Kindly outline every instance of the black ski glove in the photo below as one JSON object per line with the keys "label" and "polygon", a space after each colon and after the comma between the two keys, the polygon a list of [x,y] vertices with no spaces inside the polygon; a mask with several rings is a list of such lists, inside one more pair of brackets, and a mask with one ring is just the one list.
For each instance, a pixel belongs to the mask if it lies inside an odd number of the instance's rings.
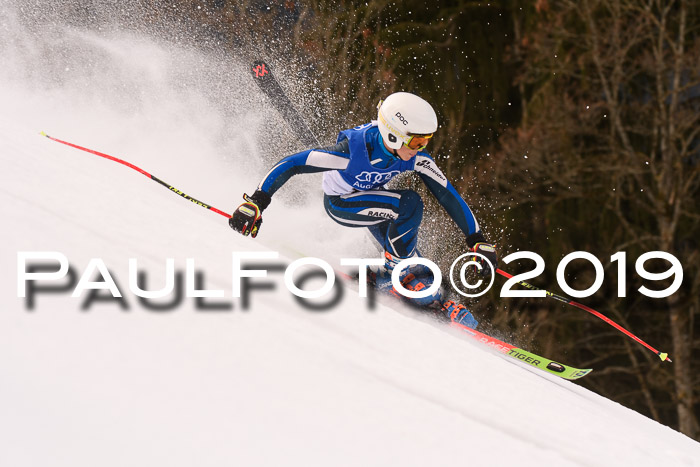
{"label": "black ski glove", "polygon": [[[489,243],[481,242],[474,245],[470,250],[471,251],[483,255],[483,257],[475,256],[472,259],[477,262],[482,266],[481,269],[476,268],[478,274],[483,277],[490,277],[493,271],[494,274],[498,266],[498,259],[495,246]],[[485,262],[488,261],[493,267],[493,269]],[[486,256],[486,260],[482,258]]]}
{"label": "black ski glove", "polygon": [[228,220],[231,228],[245,236],[251,235],[254,239],[257,236],[262,222],[262,211],[271,203],[271,196],[262,191],[258,190],[251,196],[244,194],[243,197],[246,202],[242,203],[233,213],[232,217]]}
{"label": "black ski glove", "polygon": [[[485,238],[481,232],[477,232],[477,233],[470,235],[467,239],[468,244],[471,245],[469,251],[481,254],[486,257],[485,261],[483,257],[475,256],[471,258],[471,259],[479,263],[482,267],[481,269],[475,268],[478,274],[483,277],[490,277],[492,272],[495,273],[498,266],[498,258],[495,245],[486,242]],[[486,263],[486,259],[490,262],[493,267],[493,269]]]}

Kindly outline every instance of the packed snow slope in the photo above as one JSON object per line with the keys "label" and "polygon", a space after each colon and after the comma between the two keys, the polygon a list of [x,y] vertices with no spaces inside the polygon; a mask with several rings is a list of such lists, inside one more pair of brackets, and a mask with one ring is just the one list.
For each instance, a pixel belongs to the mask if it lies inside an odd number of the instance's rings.
{"label": "packed snow slope", "polygon": [[[700,445],[677,432],[569,382],[518,365],[395,305],[380,305],[372,312],[351,288],[332,311],[314,312],[301,308],[284,287],[280,273],[269,273],[276,291],[255,290],[247,312],[232,296],[232,251],[278,251],[284,263],[303,255],[321,257],[336,267],[340,258],[375,254],[365,234],[336,226],[323,212],[317,177],[294,178],[268,210],[258,240],[244,238],[230,231],[225,218],[189,202],[125,166],[55,143],[39,135],[42,130],[53,136],[128,160],[198,199],[230,212],[244,191],[251,191],[290,136],[249,80],[246,64],[213,58],[137,36],[108,32],[99,35],[64,27],[29,29],[5,11],[0,37],[0,159],[2,166],[0,218],[0,466],[80,466],[355,465],[700,466]],[[92,301],[82,310],[90,290],[71,298],[72,289],[36,295],[33,311],[17,293],[19,252],[60,252],[79,280],[94,257],[102,260],[121,291],[126,310],[115,301]],[[135,257],[151,291],[165,285],[165,262],[170,257],[183,276],[189,257],[204,277],[200,289],[222,290],[225,297],[205,299],[233,309],[205,310],[192,297],[169,309],[157,311],[143,307],[129,287],[128,260]],[[106,283],[97,269],[85,279]]]}

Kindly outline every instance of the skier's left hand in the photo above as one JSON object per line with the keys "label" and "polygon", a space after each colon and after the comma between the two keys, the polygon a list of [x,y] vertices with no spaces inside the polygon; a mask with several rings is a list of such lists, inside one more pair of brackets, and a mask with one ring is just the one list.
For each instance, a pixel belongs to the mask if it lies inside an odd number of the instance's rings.
{"label": "skier's left hand", "polygon": [[[475,268],[478,274],[483,277],[490,277],[493,272],[494,274],[498,266],[498,258],[495,246],[489,243],[484,242],[480,242],[475,244],[469,251],[483,255],[483,257],[477,256],[472,257],[472,259],[481,265],[481,269]],[[486,263],[487,259],[493,267]],[[484,260],[485,256],[486,260]]]}

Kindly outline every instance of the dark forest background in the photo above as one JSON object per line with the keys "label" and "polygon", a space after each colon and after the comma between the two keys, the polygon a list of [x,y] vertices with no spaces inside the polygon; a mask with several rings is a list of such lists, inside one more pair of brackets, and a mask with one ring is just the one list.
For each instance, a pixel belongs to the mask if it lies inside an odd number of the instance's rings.
{"label": "dark forest background", "polygon": [[[138,0],[139,14],[122,17],[122,28],[155,29],[162,37],[247,59],[262,58],[269,61],[316,135],[331,143],[338,131],[376,118],[376,103],[392,91],[416,92],[435,106],[441,125],[429,151],[472,207],[489,239],[498,244],[501,256],[518,251],[532,251],[545,258],[546,272],[529,282],[557,293],[556,266],[565,255],[574,251],[592,252],[605,267],[605,281],[596,295],[578,300],[605,314],[673,358],[673,363],[662,363],[657,356],[593,316],[551,299],[499,299],[500,282],[489,295],[468,304],[481,320],[503,333],[507,329],[520,345],[595,372],[578,383],[700,441],[700,372],[698,332],[700,243],[700,2],[673,0],[394,1],[380,0],[346,1]],[[642,285],[658,290],[669,286],[672,281],[644,281],[634,269],[638,256],[658,249],[675,255],[684,267],[682,288],[667,298],[647,298],[637,290]],[[421,232],[427,256],[446,262],[464,252],[467,245],[441,212],[426,220]],[[581,291],[594,283],[594,267],[585,261],[575,261],[567,269],[568,284]],[[66,3],[63,13],[113,21],[121,12],[91,9],[89,1],[78,8]],[[611,255],[626,251],[626,298],[617,297],[620,272]],[[512,273],[529,271],[533,264],[522,262],[501,265]],[[647,262],[646,269],[662,273],[670,265],[660,260]],[[412,178],[401,181],[420,189]]]}

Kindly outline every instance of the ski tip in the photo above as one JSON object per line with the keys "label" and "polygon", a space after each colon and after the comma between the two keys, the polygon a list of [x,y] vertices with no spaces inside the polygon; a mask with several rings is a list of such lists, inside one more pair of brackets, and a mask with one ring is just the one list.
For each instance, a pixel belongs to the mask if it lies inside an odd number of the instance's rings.
{"label": "ski tip", "polygon": [[270,75],[270,71],[269,66],[265,61],[261,60],[257,60],[252,63],[251,67],[251,71],[255,79],[260,80],[267,80]]}
{"label": "ski tip", "polygon": [[666,361],[671,362],[673,361],[669,358],[668,353],[661,352],[660,351],[658,355],[662,361]]}
{"label": "ski tip", "polygon": [[41,130],[40,135],[47,137],[49,136],[43,131],[42,132]]}

